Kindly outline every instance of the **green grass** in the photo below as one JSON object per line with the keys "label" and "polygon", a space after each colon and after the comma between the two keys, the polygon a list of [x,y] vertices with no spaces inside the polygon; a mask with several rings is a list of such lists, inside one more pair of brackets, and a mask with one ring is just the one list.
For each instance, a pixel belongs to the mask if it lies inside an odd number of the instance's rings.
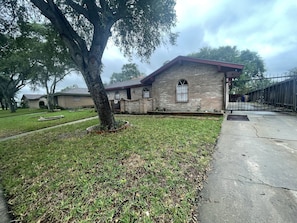
{"label": "green grass", "polygon": [[[8,111],[0,111],[0,120],[1,124],[0,127],[0,138],[2,138],[30,131],[43,128],[65,123],[90,117],[97,115],[93,109],[75,110],[65,110],[57,112],[47,112],[47,110],[35,109],[36,110],[24,109],[18,109],[16,113],[11,113]],[[64,115],[64,118],[59,119],[55,120],[45,121],[37,121],[41,117],[59,116],[57,115]]]}
{"label": "green grass", "polygon": [[34,109],[26,108],[22,109],[24,108],[20,108],[15,111],[17,112],[11,113],[10,110],[4,110],[0,109],[0,118],[10,117],[22,115],[27,114],[38,113],[42,113],[48,111],[44,109]]}
{"label": "green grass", "polygon": [[121,132],[97,135],[85,134],[85,128],[98,122],[93,120],[3,142],[0,147],[0,179],[10,206],[17,222],[183,222],[189,222],[196,210],[195,201],[211,159],[211,155],[220,130],[222,119],[177,118],[146,116],[121,116],[120,119],[125,119],[133,125]]}

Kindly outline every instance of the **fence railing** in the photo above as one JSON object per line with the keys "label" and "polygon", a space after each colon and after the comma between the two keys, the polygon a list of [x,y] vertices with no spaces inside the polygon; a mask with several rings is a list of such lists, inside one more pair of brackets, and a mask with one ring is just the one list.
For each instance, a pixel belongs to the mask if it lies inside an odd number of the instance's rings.
{"label": "fence railing", "polygon": [[293,76],[287,75],[286,76],[276,77],[269,77],[247,80],[249,81],[245,80],[245,83],[237,83],[237,85],[244,86],[249,86],[254,89],[248,91],[244,94],[240,94],[230,95],[229,100],[232,103],[228,106],[228,110],[259,110],[288,111],[297,111],[297,75]]}

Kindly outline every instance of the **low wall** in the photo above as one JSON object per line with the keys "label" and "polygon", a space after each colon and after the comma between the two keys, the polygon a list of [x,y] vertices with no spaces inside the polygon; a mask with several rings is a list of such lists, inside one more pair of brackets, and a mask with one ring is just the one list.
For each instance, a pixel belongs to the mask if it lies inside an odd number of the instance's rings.
{"label": "low wall", "polygon": [[133,114],[131,113],[138,114],[145,114],[148,112],[153,111],[153,101],[155,101],[151,98],[144,98],[146,99],[128,100],[123,99],[119,102],[120,104],[120,112],[123,113],[128,113]]}

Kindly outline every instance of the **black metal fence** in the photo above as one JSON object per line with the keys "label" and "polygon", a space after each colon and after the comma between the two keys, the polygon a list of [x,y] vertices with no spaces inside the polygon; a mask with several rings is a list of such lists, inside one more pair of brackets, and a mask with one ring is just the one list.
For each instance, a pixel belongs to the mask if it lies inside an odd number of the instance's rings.
{"label": "black metal fence", "polygon": [[231,93],[229,96],[229,102],[226,110],[235,111],[291,111],[297,112],[297,107],[296,103],[297,99],[297,75],[294,76],[290,75],[285,76],[256,78],[248,80],[235,80],[232,84],[232,86],[239,86],[237,90],[241,88],[246,92],[240,94]]}

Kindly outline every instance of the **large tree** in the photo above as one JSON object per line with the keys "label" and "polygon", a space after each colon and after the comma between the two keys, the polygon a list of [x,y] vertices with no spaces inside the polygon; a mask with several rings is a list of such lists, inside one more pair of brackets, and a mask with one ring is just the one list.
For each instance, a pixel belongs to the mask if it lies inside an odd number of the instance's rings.
{"label": "large tree", "polygon": [[175,25],[176,19],[175,8],[175,0],[84,0],[64,0],[60,1],[50,0],[30,0],[40,11],[43,15],[49,19],[66,44],[70,51],[71,56],[84,78],[96,107],[102,128],[111,129],[115,128],[115,122],[103,84],[100,75],[102,71],[102,57],[108,41],[112,35],[116,46],[120,47],[125,55],[130,56],[134,53],[144,59],[148,59],[152,52],[162,43],[169,42],[174,43],[176,38],[175,34],[171,32],[171,28]]}
{"label": "large tree", "polygon": [[35,40],[20,36],[15,38],[7,35],[0,34],[0,44],[1,48],[0,55],[0,90],[3,97],[3,101],[8,104],[11,112],[16,112],[16,105],[15,98],[16,94],[21,88],[25,86],[31,74],[34,65],[32,61],[32,57],[31,50]]}
{"label": "large tree", "polygon": [[121,72],[118,73],[114,72],[111,77],[110,79],[110,83],[122,82],[128,80],[139,77],[143,75],[138,69],[138,66],[134,63],[130,63],[128,64],[124,64],[121,69]]}
{"label": "large tree", "polygon": [[35,43],[34,49],[35,65],[35,71],[31,79],[30,83],[34,91],[37,87],[41,87],[46,90],[48,106],[48,110],[52,111],[54,108],[54,103],[53,96],[55,92],[56,86],[59,82],[63,80],[65,76],[73,70],[74,66],[73,61],[71,60],[69,52],[64,44],[61,39],[53,29],[52,25],[43,25],[34,23],[32,24],[27,24],[29,33],[38,37]]}

